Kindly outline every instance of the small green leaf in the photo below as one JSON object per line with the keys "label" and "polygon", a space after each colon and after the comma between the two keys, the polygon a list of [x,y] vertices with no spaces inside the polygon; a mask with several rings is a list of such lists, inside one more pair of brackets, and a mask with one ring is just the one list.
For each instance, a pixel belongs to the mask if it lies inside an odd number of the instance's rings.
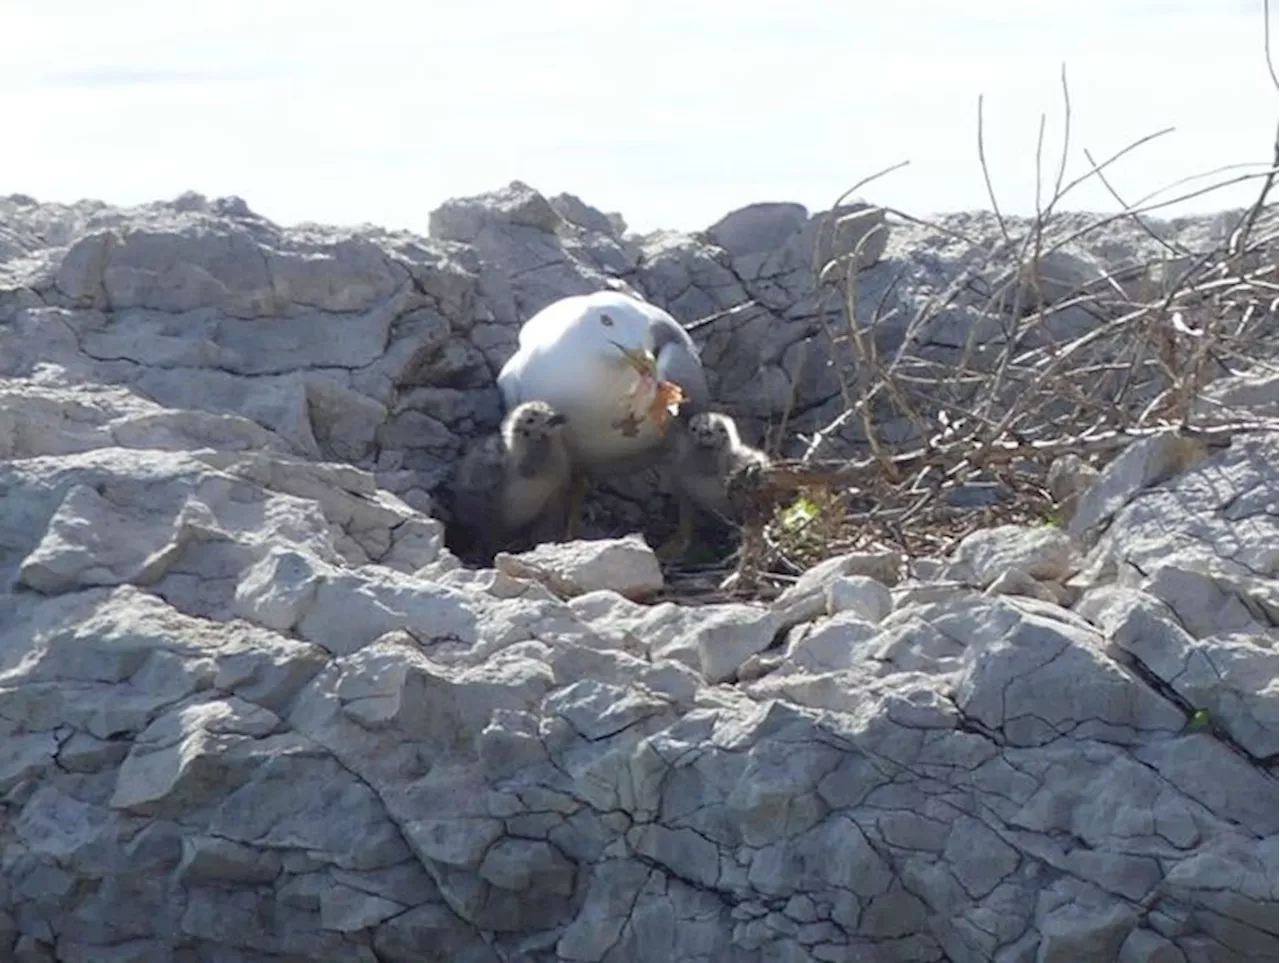
{"label": "small green leaf", "polygon": [[818,507],[809,497],[802,496],[784,510],[781,519],[781,524],[785,530],[792,531],[812,521],[819,513]]}
{"label": "small green leaf", "polygon": [[1210,723],[1210,715],[1208,711],[1204,709],[1199,709],[1192,714],[1189,719],[1187,724],[1188,728],[1197,729],[1207,727]]}

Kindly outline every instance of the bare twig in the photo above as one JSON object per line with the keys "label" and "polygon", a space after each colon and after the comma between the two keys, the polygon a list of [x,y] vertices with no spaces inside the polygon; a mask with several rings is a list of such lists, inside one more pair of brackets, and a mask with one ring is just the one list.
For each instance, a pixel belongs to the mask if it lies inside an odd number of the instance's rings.
{"label": "bare twig", "polygon": [[1271,49],[1270,0],[1262,0],[1264,23],[1264,45],[1265,61],[1273,86],[1280,88],[1280,80],[1277,76]]}
{"label": "bare twig", "polygon": [[983,108],[985,96],[980,94],[978,100],[978,150],[979,160],[991,205],[1000,227],[1001,233],[1006,243],[1010,243],[1010,236],[996,197],[985,152],[985,139],[984,132],[985,128]]}
{"label": "bare twig", "polygon": [[[983,99],[978,98],[979,156],[1000,239],[986,243],[889,207],[864,209],[851,217],[895,217],[972,244],[973,256],[965,271],[906,316],[891,297],[902,271],[869,312],[859,289],[866,231],[853,249],[814,266],[821,278],[818,313],[830,344],[844,409],[812,433],[802,457],[734,480],[734,496],[746,521],[734,585],[760,590],[776,573],[795,572],[822,555],[870,544],[893,544],[910,551],[943,552],[975,527],[999,521],[1041,521],[1056,510],[1043,483],[1052,460],[1069,453],[1100,465],[1136,438],[1167,430],[1215,446],[1241,431],[1275,430],[1272,424],[1233,421],[1202,403],[1202,388],[1215,375],[1275,362],[1280,334],[1277,318],[1275,183],[1280,159],[1280,137],[1270,165],[1236,165],[1173,183],[1135,203],[1127,203],[1105,175],[1110,167],[1173,129],[1147,134],[1100,161],[1086,150],[1087,171],[1068,177],[1072,108],[1065,67],[1060,72],[1064,107],[1062,149],[1048,198],[1043,196],[1044,122],[1038,131],[1036,213],[1028,222],[1006,217],[999,209],[985,153]],[[1251,180],[1260,181],[1259,195],[1228,238],[1196,251],[1142,218],[1147,212]],[[1119,219],[1133,220],[1151,241],[1149,258],[1106,273],[1078,273],[1089,264],[1071,250]],[[1060,214],[1064,196],[1096,176],[1121,208],[1112,215]],[[836,441],[861,447],[869,456],[855,461],[818,461],[819,449]],[[779,508],[800,492],[821,511],[801,523]],[[966,490],[975,485],[1003,493],[990,505],[965,508]],[[827,325],[828,297],[838,294],[844,324]],[[836,204],[824,227],[835,230],[847,221]],[[897,345],[886,347],[883,326],[892,323]]]}

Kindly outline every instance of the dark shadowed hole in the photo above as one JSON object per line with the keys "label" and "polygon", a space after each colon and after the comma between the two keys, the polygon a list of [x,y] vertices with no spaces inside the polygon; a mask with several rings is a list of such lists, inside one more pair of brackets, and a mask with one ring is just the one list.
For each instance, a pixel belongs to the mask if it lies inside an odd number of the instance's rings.
{"label": "dark shadowed hole", "polygon": [[[636,504],[619,498],[602,485],[593,489],[584,501],[582,526],[578,537],[584,539],[619,538],[635,533],[642,534],[650,546],[656,549],[675,532],[677,520],[677,509],[674,500],[661,494],[646,501],[643,511],[638,511]],[[674,568],[726,564],[738,545],[736,529],[719,519],[699,514],[696,524],[694,540],[683,559],[670,565]],[[445,544],[469,568],[492,567],[493,555],[482,552],[474,533],[474,525],[466,519],[454,518],[449,492],[442,490],[438,493],[439,500],[448,510],[448,519],[445,523]],[[537,547],[526,531],[516,536],[503,551],[520,552]]]}

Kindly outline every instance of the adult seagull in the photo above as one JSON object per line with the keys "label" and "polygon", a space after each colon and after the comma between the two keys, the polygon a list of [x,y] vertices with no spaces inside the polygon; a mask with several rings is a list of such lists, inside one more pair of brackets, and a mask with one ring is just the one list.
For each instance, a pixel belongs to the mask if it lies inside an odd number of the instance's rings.
{"label": "adult seagull", "polygon": [[616,290],[562,298],[537,312],[520,329],[517,352],[503,367],[497,379],[507,411],[527,401],[545,401],[565,417],[564,436],[578,474],[569,502],[567,535],[574,537],[587,480],[584,476],[636,471],[654,463],[664,449],[673,410],[680,421],[706,408],[709,392],[699,352],[688,332],[665,310]]}

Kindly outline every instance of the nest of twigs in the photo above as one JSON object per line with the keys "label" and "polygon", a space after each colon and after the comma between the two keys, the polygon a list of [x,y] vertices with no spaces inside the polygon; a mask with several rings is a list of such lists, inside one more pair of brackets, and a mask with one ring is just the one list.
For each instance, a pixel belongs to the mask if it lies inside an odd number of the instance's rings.
{"label": "nest of twigs", "polygon": [[[896,350],[883,354],[876,329],[904,321],[858,303],[858,251],[815,266],[823,291],[836,300],[847,330],[828,332],[847,402],[839,417],[809,437],[807,454],[734,479],[734,496],[744,525],[732,575],[721,587],[755,595],[767,595],[822,558],[867,547],[895,547],[910,556],[944,556],[972,530],[1006,522],[1062,523],[1046,485],[1050,465],[1061,455],[1076,455],[1099,469],[1133,439],[1173,429],[1215,444],[1242,430],[1277,427],[1206,406],[1202,390],[1218,377],[1277,366],[1277,219],[1273,196],[1280,140],[1270,163],[1159,203],[1126,204],[1105,178],[1108,166],[1154,136],[1144,138],[1099,164],[1085,151],[1089,169],[1068,183],[1065,177],[1069,136],[1065,137],[1052,197],[1029,223],[1006,221],[991,194],[1002,237],[982,258],[908,322]],[[1251,179],[1260,185],[1255,203],[1235,216],[1233,228],[1210,250],[1187,250],[1143,216],[1176,201]],[[1159,244],[1159,258],[1066,289],[1053,272],[1057,253],[1120,218],[1134,221]],[[975,320],[968,343],[944,360],[919,349],[936,318],[959,307]],[[1088,219],[1056,212],[1071,189],[1091,178],[1099,178],[1121,205],[1120,213]],[[851,430],[865,455],[854,461],[821,459],[824,445],[839,433],[847,444]],[[913,442],[889,442],[878,425],[912,425]],[[1071,111],[1064,78],[1067,133]],[[918,219],[885,208],[888,217]]]}

